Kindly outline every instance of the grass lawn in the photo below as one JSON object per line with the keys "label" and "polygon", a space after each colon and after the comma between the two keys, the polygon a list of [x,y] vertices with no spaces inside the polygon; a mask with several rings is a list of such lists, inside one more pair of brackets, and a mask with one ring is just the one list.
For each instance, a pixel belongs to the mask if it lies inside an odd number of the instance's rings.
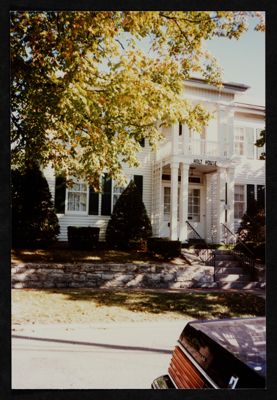
{"label": "grass lawn", "polygon": [[160,259],[151,257],[146,251],[131,250],[125,251],[100,248],[87,251],[83,250],[74,250],[70,249],[66,246],[57,247],[42,249],[12,249],[12,261],[17,262],[30,262],[63,263],[80,262],[97,263],[101,262],[124,263],[147,263],[153,261],[157,262]]}
{"label": "grass lawn", "polygon": [[110,291],[90,289],[51,289],[47,290],[27,289],[12,289],[12,320],[13,324],[28,323],[75,323],[120,322],[152,321],[166,319],[212,319],[232,317],[261,316],[265,315],[265,301],[255,295],[235,292],[217,292],[189,291],[184,293],[145,291]]}

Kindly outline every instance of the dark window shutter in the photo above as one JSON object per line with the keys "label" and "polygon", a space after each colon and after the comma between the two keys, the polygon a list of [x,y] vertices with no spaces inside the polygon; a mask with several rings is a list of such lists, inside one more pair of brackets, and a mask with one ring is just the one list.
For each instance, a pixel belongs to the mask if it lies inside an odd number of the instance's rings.
{"label": "dark window shutter", "polygon": [[182,125],[183,124],[179,123],[179,136],[183,135],[182,134]]}
{"label": "dark window shutter", "polygon": [[65,206],[66,186],[66,181],[65,176],[61,175],[57,175],[55,179],[55,212],[60,214],[64,214],[65,212]]}
{"label": "dark window shutter", "polygon": [[141,142],[139,142],[141,147],[145,147],[145,139],[144,138],[139,141]]}
{"label": "dark window shutter", "polygon": [[255,189],[254,185],[250,184],[252,185],[247,185],[247,209],[248,209],[253,206],[253,204],[255,200]]}
{"label": "dark window shutter", "polygon": [[112,182],[110,178],[109,178],[106,173],[103,178],[102,185],[102,194],[101,211],[101,215],[111,215],[111,194],[112,196],[111,189],[111,184]]}
{"label": "dark window shutter", "polygon": [[96,191],[92,188],[94,187],[89,187],[89,215],[98,215],[99,203],[99,193],[95,192]]}
{"label": "dark window shutter", "polygon": [[141,195],[142,198],[143,194],[143,176],[141,175],[134,175],[134,183],[135,183],[137,188]]}
{"label": "dark window shutter", "polygon": [[259,206],[265,208],[265,186],[263,185],[257,185],[257,201]]}

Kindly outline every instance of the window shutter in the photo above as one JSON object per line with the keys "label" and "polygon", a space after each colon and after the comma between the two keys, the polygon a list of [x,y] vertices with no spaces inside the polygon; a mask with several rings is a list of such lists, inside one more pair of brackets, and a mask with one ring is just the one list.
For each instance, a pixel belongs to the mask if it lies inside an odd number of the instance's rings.
{"label": "window shutter", "polygon": [[66,179],[64,175],[57,175],[55,178],[55,212],[58,214],[64,214],[65,212],[65,207],[66,187]]}
{"label": "window shutter", "polygon": [[246,154],[247,158],[254,159],[254,129],[252,128],[245,128],[246,142]]}
{"label": "window shutter", "polygon": [[134,183],[135,183],[137,188],[141,195],[142,198],[143,194],[143,176],[141,175],[134,175]]}
{"label": "window shutter", "polygon": [[253,207],[253,204],[255,200],[255,189],[254,185],[250,184],[252,185],[247,185],[247,209],[249,209],[252,205]]}
{"label": "window shutter", "polygon": [[139,141],[141,142],[139,142],[141,147],[145,147],[145,139],[144,138]]}
{"label": "window shutter", "polygon": [[265,208],[265,186],[263,185],[257,185],[257,201],[259,206]]}
{"label": "window shutter", "polygon": [[89,187],[89,215],[98,215],[99,203],[99,193],[95,192],[96,191],[92,188],[94,187]]}
{"label": "window shutter", "polygon": [[111,189],[111,184],[112,182],[110,178],[105,174],[102,181],[102,192],[101,211],[101,215],[111,215],[111,194],[112,196]]}

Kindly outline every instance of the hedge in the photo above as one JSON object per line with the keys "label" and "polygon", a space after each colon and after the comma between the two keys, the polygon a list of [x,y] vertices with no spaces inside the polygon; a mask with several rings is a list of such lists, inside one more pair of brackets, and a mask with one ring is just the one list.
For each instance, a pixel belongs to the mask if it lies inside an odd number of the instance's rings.
{"label": "hedge", "polygon": [[147,241],[147,248],[150,253],[153,253],[158,254],[164,257],[165,258],[171,258],[179,256],[181,253],[181,241],[177,240],[170,240],[167,238],[159,238],[153,237],[155,238],[149,238]]}
{"label": "hedge", "polygon": [[92,249],[93,247],[97,247],[99,240],[99,236],[100,228],[96,227],[84,227],[72,226],[68,226],[67,233],[68,231],[68,243],[70,248],[77,249]]}

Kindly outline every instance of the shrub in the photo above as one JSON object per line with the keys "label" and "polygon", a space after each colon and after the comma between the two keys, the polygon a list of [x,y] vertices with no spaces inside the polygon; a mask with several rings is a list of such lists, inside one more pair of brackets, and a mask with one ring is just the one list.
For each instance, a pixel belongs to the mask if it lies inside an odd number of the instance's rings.
{"label": "shrub", "polygon": [[116,203],[107,227],[106,234],[106,241],[109,246],[120,248],[129,248],[134,245],[135,242],[142,242],[152,235],[152,230],[150,221],[140,194],[134,182],[132,180],[123,192]]}
{"label": "shrub", "polygon": [[238,232],[239,238],[244,242],[251,242],[260,243],[265,241],[265,215],[264,208],[260,206],[257,201],[253,201],[252,205],[248,208],[246,212],[243,216]]}
{"label": "shrub", "polygon": [[100,228],[96,227],[86,227],[68,226],[68,243],[70,248],[77,249],[90,249],[94,247],[97,247],[99,240],[99,236]]}
{"label": "shrub", "polygon": [[[252,205],[247,210],[242,219],[238,232],[239,239],[246,244],[248,248],[252,251],[256,257],[264,261],[265,259],[265,215],[264,208],[260,206],[257,201],[253,201]],[[238,243],[235,248],[245,252],[245,249],[242,245]]]}
{"label": "shrub", "polygon": [[170,240],[166,238],[149,238],[147,241],[147,247],[149,252],[161,255],[165,258],[171,258],[179,256],[181,253],[181,241],[177,240]]}
{"label": "shrub", "polygon": [[60,230],[59,226],[58,219],[55,213],[50,191],[47,181],[37,165],[26,168],[24,172],[17,170],[12,170],[11,175],[12,218],[12,244],[16,247],[22,246],[33,247],[44,246],[49,244],[56,240]]}

